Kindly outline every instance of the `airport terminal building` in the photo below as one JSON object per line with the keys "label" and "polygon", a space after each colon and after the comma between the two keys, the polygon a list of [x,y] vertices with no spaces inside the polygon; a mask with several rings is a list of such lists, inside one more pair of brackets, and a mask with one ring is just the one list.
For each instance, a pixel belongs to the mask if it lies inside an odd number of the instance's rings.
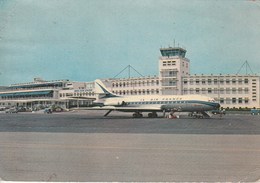
{"label": "airport terminal building", "polygon": [[61,106],[59,107],[65,108],[89,106],[96,97],[93,88],[93,82],[74,82],[67,80],[62,80],[46,81],[40,78],[34,78],[34,82],[14,84],[8,87],[3,87],[0,91],[0,107],[8,107],[13,106],[17,107],[21,106],[31,108],[35,108],[39,106],[48,107],[54,105]]}
{"label": "airport terminal building", "polygon": [[[161,56],[159,59],[159,75],[155,76],[135,77],[125,78],[103,79],[104,84],[114,93],[118,95],[191,95],[189,94],[205,95],[213,98],[220,103],[223,108],[260,108],[260,76],[256,75],[243,75],[233,74],[221,75],[223,74],[215,75],[214,74],[208,75],[200,74],[202,75],[190,75],[190,60],[186,56],[186,50],[180,47],[160,48]],[[27,83],[14,84],[10,86],[0,88],[0,106],[22,106],[31,107],[39,105],[49,106],[50,105],[58,105],[65,108],[89,106],[98,96],[95,92],[95,86],[94,81],[90,82],[79,82],[64,80],[46,81],[40,78],[35,78],[33,82]]]}
{"label": "airport terminal building", "polygon": [[110,83],[110,88],[115,94],[122,95],[151,95],[155,94],[168,95],[188,95],[192,94],[205,95],[213,98],[220,103],[223,108],[260,108],[260,76],[256,75],[249,75],[229,74],[225,75],[221,74],[217,75],[212,74],[208,75],[200,74],[202,75],[190,75],[190,60],[185,57],[186,53],[185,49],[178,47],[170,47],[168,48],[160,48],[161,56],[159,59],[159,76],[155,77],[145,77],[121,79],[114,79],[106,80]]}

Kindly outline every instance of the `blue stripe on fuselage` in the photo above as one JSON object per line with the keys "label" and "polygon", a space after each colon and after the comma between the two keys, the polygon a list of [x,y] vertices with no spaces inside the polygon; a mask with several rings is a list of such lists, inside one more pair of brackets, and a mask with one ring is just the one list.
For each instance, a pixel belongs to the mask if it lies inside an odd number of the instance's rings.
{"label": "blue stripe on fuselage", "polygon": [[135,104],[135,103],[144,105],[157,104],[185,104],[183,103],[190,104],[200,104],[207,105],[213,107],[218,107],[216,108],[220,107],[220,104],[212,102],[201,101],[197,100],[177,100],[179,101],[175,100],[177,101],[135,101],[127,102],[125,103]]}
{"label": "blue stripe on fuselage", "polygon": [[210,102],[202,101],[190,100],[192,101],[188,101],[188,103],[197,103],[207,105],[214,107],[220,107],[220,104],[218,103]]}

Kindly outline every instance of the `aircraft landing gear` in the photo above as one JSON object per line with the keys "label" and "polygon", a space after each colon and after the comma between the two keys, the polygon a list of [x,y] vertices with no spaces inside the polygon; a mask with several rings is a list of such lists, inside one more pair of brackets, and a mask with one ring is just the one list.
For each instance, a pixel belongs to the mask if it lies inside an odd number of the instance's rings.
{"label": "aircraft landing gear", "polygon": [[135,112],[133,115],[134,118],[142,118],[143,116],[143,114],[139,112]]}
{"label": "aircraft landing gear", "polygon": [[202,119],[206,117],[201,113],[197,113],[199,112],[195,113],[191,113],[193,114],[189,115],[195,119]]}
{"label": "aircraft landing gear", "polygon": [[157,118],[158,116],[156,112],[151,112],[153,113],[148,113],[148,117],[151,118]]}

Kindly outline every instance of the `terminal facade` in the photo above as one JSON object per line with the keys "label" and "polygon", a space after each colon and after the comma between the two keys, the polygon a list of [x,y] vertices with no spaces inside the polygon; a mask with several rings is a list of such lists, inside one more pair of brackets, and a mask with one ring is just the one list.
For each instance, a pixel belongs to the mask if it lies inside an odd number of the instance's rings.
{"label": "terminal facade", "polygon": [[[256,75],[240,75],[236,74],[218,75],[210,74],[212,75],[190,75],[190,60],[186,56],[186,50],[180,47],[160,48],[161,56],[159,59],[159,76],[153,76],[137,77],[125,78],[103,79],[104,84],[114,93],[118,95],[191,95],[195,94],[200,95],[205,95],[213,98],[225,108],[260,108],[260,76]],[[33,82],[28,83],[14,84],[8,87],[4,87],[0,88],[0,106],[24,106],[31,107],[39,105],[43,105],[47,106],[52,105],[58,105],[65,108],[89,106],[98,96],[95,92],[95,86],[94,82],[79,82],[66,80],[46,81],[40,78],[35,78]]]}
{"label": "terminal facade", "polygon": [[155,77],[146,77],[122,79],[113,79],[108,81],[111,83],[110,88],[115,94],[122,95],[151,95],[155,94],[168,95],[205,95],[213,98],[225,108],[260,108],[260,76],[256,75],[247,75],[229,74],[225,75],[221,74],[217,75],[212,74],[208,75],[200,74],[202,75],[190,75],[190,60],[186,58],[186,50],[179,47],[170,47],[168,48],[160,48],[161,56],[159,59],[159,75]]}
{"label": "terminal facade", "polygon": [[3,87],[0,91],[0,107],[17,107],[22,106],[28,108],[35,109],[38,107],[49,107],[54,105],[62,107],[67,109],[73,107],[85,107],[90,105],[95,98],[94,87],[93,82],[74,82],[67,80],[62,80],[46,81],[40,78],[34,78],[34,82],[14,84],[8,87]]}

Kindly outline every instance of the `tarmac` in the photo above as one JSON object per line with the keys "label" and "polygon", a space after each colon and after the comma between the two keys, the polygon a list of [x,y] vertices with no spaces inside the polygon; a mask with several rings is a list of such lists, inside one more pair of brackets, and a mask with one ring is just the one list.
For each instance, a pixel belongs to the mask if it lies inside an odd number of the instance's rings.
{"label": "tarmac", "polygon": [[46,114],[21,113],[15,114],[0,114],[0,179],[7,181],[71,181],[75,182],[82,181],[145,182],[143,181],[156,182],[160,181],[173,182],[254,182],[260,181],[260,116],[242,115],[226,115],[222,117],[214,116],[210,119],[193,119],[183,115],[178,119],[156,118],[132,118],[130,113],[113,112],[107,117],[103,117],[104,111],[75,111],[73,112]]}

